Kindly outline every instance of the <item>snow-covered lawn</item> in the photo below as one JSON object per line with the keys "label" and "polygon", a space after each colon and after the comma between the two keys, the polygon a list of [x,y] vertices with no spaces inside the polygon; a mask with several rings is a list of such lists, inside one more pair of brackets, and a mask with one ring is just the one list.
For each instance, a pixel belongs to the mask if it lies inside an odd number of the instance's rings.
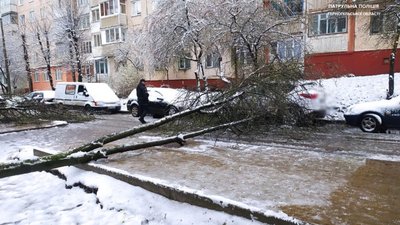
{"label": "snow-covered lawn", "polygon": [[[45,172],[40,172],[0,179],[0,224],[97,224],[126,224],[139,225],[150,224],[154,225],[163,224],[191,224],[232,225],[259,224],[261,223],[222,213],[172,201],[165,198],[106,176],[83,171],[70,167],[60,170],[67,175],[67,182]],[[388,80],[387,75],[363,77],[348,77],[320,80],[328,95],[327,100],[328,105],[332,110],[329,118],[342,119],[341,111],[353,104],[365,101],[385,99]],[[18,142],[9,145],[9,149],[0,149],[0,159],[12,160],[13,156],[23,159],[32,157],[32,147],[27,146],[25,142],[23,148]],[[67,189],[66,185],[71,185],[79,181],[87,186],[98,188],[97,195],[85,193],[81,188],[75,187]],[[399,95],[400,80],[397,73],[395,79],[395,95]],[[0,135],[0,143],[6,140],[6,135]],[[30,136],[33,147],[35,141],[34,137]],[[10,151],[15,151],[11,155]]]}
{"label": "snow-covered lawn", "polygon": [[[386,92],[388,88],[388,74],[383,75],[350,77],[345,77],[326,79],[321,79],[320,81],[324,88],[327,94],[327,105],[329,109],[327,119],[344,120],[342,112],[348,107],[357,103],[381,100],[386,98]],[[395,81],[394,96],[400,95],[400,72],[395,75]]]}

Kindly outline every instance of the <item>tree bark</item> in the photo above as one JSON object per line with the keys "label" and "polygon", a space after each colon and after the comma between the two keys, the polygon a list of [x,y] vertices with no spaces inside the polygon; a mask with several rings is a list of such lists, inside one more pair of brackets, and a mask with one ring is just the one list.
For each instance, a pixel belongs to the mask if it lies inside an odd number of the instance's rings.
{"label": "tree bark", "polygon": [[30,93],[31,92],[33,91],[33,81],[32,79],[30,66],[28,50],[27,46],[26,37],[25,33],[22,33],[21,35],[23,51],[24,52],[25,68],[25,69],[27,73],[27,79]]}
{"label": "tree bark", "polygon": [[103,158],[109,155],[142,149],[157,146],[159,146],[175,142],[183,145],[186,139],[192,138],[200,135],[212,132],[218,130],[234,126],[248,121],[252,119],[250,118],[245,119],[216,126],[209,128],[204,129],[181,135],[171,137],[160,140],[144,143],[126,146],[120,146],[109,149],[104,149],[100,151],[93,151],[80,155],[76,156],[70,155],[60,158],[50,159],[53,157],[45,157],[41,158],[41,160],[34,162],[25,161],[17,164],[11,164],[11,166],[5,165],[0,165],[0,178],[3,178],[33,172],[53,169],[64,166],[69,166],[86,163]]}
{"label": "tree bark", "polygon": [[10,74],[8,62],[9,62],[7,53],[5,37],[3,24],[2,19],[1,17],[0,19],[0,24],[2,36],[3,54],[4,58],[5,70],[7,86],[7,93],[11,98],[12,93],[11,84],[11,76]]}
{"label": "tree bark", "polygon": [[[390,64],[389,77],[387,99],[393,98],[392,97],[394,93],[394,79],[395,65],[396,55],[398,44],[399,39],[400,35],[400,31],[397,31],[394,38],[394,42],[392,47],[392,51],[390,57]],[[397,29],[399,29],[398,27]]]}
{"label": "tree bark", "polygon": [[40,33],[41,32],[37,31],[36,36],[42,53],[46,64],[47,72],[47,76],[49,79],[49,83],[52,90],[55,90],[52,77],[51,78],[51,73],[50,56],[50,46],[48,38],[48,34],[47,31],[45,36],[46,40],[46,47],[47,49],[45,51],[43,44]]}
{"label": "tree bark", "polygon": [[[74,49],[72,45],[72,43],[70,40],[69,45],[69,51],[71,63],[70,68],[71,66],[71,73],[73,82],[76,82],[75,69],[74,54]],[[70,34],[69,35],[70,37]]]}

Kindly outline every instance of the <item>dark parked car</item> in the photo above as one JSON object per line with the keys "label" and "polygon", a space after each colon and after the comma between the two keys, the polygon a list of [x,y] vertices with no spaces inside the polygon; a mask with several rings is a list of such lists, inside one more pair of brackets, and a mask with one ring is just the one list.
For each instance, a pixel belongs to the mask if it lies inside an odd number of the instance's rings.
{"label": "dark parked car", "polygon": [[384,132],[390,128],[400,128],[400,96],[387,100],[383,100],[371,102],[367,102],[353,105],[347,109],[347,110],[344,114],[345,119],[347,124],[360,127],[362,131],[367,132]]}
{"label": "dark parked car", "polygon": [[44,91],[34,91],[25,96],[25,99],[34,101],[46,103],[50,103],[54,100],[55,96],[55,92],[54,91],[46,90]]}
{"label": "dark parked car", "polygon": [[[163,117],[167,115],[172,115],[183,109],[183,101],[184,100],[180,101],[180,97],[182,97],[185,93],[185,91],[181,89],[163,88],[158,88],[148,87],[149,99],[149,104],[148,108],[149,110],[148,114],[152,115],[155,117]],[[128,97],[127,106],[127,111],[131,112],[132,116],[137,117],[138,115],[138,105],[136,93],[136,89],[134,89]]]}

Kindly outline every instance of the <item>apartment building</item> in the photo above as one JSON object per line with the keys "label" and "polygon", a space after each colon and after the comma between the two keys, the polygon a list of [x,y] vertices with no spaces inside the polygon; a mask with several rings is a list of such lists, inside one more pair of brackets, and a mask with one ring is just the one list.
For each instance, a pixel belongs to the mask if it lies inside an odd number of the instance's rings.
{"label": "apartment building", "polygon": [[[308,19],[306,34],[306,44],[308,52],[305,58],[305,70],[310,78],[331,77],[351,74],[356,75],[365,75],[384,74],[389,72],[389,60],[393,41],[389,40],[385,38],[385,33],[395,32],[396,27],[396,23],[387,24],[391,19],[381,13],[387,4],[394,4],[394,1],[374,0],[354,1],[350,1],[340,4],[332,0],[306,0],[305,13]],[[396,63],[395,71],[400,71],[400,64]],[[397,20],[392,18],[392,22]]]}
{"label": "apartment building", "polygon": [[[94,64],[94,77],[96,82],[111,82],[116,79],[120,75],[117,63],[115,60],[115,51],[120,42],[131,41],[126,39],[127,34],[130,30],[134,29],[142,24],[144,19],[157,7],[157,0],[90,0],[91,14],[91,28],[93,52],[92,53],[92,60]],[[169,70],[150,70],[145,66],[140,74],[147,80],[149,85],[158,87],[161,86],[194,88],[196,84],[194,77],[195,63],[188,60],[177,60],[176,64]],[[218,76],[221,72],[220,65],[216,63],[215,56],[207,56],[205,72],[208,78],[208,81],[211,86],[221,86],[223,83]]]}
{"label": "apartment building", "polygon": [[[15,50],[15,45],[10,43],[15,37],[18,30],[17,15],[18,17],[17,8],[17,0],[0,0],[0,17],[2,21],[3,28],[4,34],[0,34],[3,36],[0,36],[0,40],[3,41],[3,37],[4,35],[7,51],[11,51]],[[17,57],[15,54],[8,54],[8,64],[15,62]],[[0,52],[0,58],[1,66],[4,72],[6,72],[4,61],[3,51]],[[3,75],[0,75],[0,81],[3,85],[8,86],[8,83]],[[11,76],[12,78],[16,74],[20,73],[24,70],[10,70]],[[21,82],[10,82],[13,87],[19,86]],[[3,46],[1,43],[1,49]]]}
{"label": "apartment building", "polygon": [[[362,1],[363,7],[352,7],[359,2],[350,1],[345,7],[335,4],[335,0],[311,0],[297,1],[295,5],[289,0],[282,0],[290,7],[292,13],[305,15],[305,23],[291,24],[290,29],[294,38],[278,41],[272,51],[282,59],[289,58],[295,58],[303,60],[308,78],[316,78],[338,76],[350,74],[359,75],[366,75],[388,73],[391,43],[382,41],[382,33],[393,31],[381,24],[389,19],[378,13],[385,7],[385,0],[370,0]],[[120,44],[127,41],[127,32],[140,26],[145,18],[152,13],[157,6],[157,0],[68,0],[77,10],[81,10],[79,30],[81,31],[79,47],[81,53],[80,58],[83,70],[83,81],[112,83],[121,76],[120,66],[116,60],[115,53]],[[3,21],[17,21],[18,26],[14,23],[13,30],[34,21],[55,19],[45,16],[54,13],[54,8],[63,1],[57,0],[0,0]],[[196,84],[194,73],[196,69],[196,62],[183,59],[177,59],[173,67],[167,70],[150,70],[145,67],[139,73],[153,86],[164,86],[194,88]],[[51,70],[54,82],[77,80],[77,67],[76,60],[69,59],[69,50],[67,41],[53,37]],[[204,63],[205,71],[210,86],[221,87],[225,84],[220,78],[221,73],[231,78],[233,71],[230,52],[223,55],[207,55]],[[41,53],[32,39],[30,56],[34,89],[50,89],[45,65],[41,59]],[[395,71],[400,71],[399,64]]]}
{"label": "apartment building", "polygon": [[[126,41],[127,33],[142,24],[144,19],[157,8],[157,0],[34,0],[10,0],[15,2],[18,14],[18,21],[19,27],[40,22],[51,22],[54,30],[57,26],[58,19],[47,15],[54,15],[56,9],[61,7],[61,2],[68,2],[77,10],[85,9],[78,14],[82,25],[77,30],[84,30],[80,36],[80,57],[83,70],[83,81],[112,83],[121,76],[119,66],[114,53],[121,43]],[[145,66],[140,75],[149,81],[149,85],[156,86],[163,86],[192,88],[196,87],[195,73],[198,69],[195,62],[183,58],[177,59],[176,63],[167,70],[150,70]],[[77,80],[77,62],[68,57],[70,49],[66,40],[72,38],[67,36],[62,38],[53,36],[51,44],[51,71],[54,85],[59,81],[68,81]],[[221,78],[221,74],[229,78],[233,76],[232,59],[232,52],[227,52],[220,54],[208,54],[203,62],[205,75],[209,86],[219,88],[227,84]],[[40,48],[36,45],[35,35],[31,32],[30,57],[34,90],[50,89],[49,79],[46,73],[47,69]],[[276,49],[281,57],[302,57],[301,43],[303,39],[301,35],[300,26],[296,26],[296,35],[299,41],[287,40],[277,43]],[[244,61],[246,53],[238,50],[235,54]],[[302,12],[302,6],[294,11]]]}

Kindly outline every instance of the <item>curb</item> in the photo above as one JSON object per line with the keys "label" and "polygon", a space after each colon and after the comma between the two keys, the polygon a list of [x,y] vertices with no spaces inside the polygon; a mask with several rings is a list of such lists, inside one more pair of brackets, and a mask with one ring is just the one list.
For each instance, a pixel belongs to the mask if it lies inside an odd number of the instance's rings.
{"label": "curb", "polygon": [[55,123],[53,122],[49,124],[45,125],[29,126],[22,128],[20,128],[14,127],[8,130],[2,130],[1,129],[0,134],[4,134],[16,132],[28,131],[33,130],[44,129],[48,128],[59,127],[68,125],[68,123],[64,121],[63,121],[59,123]]}
{"label": "curb", "polygon": [[[153,193],[158,194],[172,200],[193,205],[212,210],[224,212],[228,214],[262,222],[262,223],[280,225],[304,225],[308,224],[304,222],[289,216],[282,212],[269,211],[269,215],[259,209],[251,209],[251,207],[244,207],[239,204],[235,204],[235,202],[227,199],[219,199],[217,200],[207,196],[198,194],[194,191],[186,191],[149,180],[149,178],[141,178],[124,171],[101,165],[91,164],[85,164],[75,165],[76,168],[109,176],[132,185],[140,187]],[[34,149],[34,155],[40,157],[48,155],[50,154],[42,150]]]}

